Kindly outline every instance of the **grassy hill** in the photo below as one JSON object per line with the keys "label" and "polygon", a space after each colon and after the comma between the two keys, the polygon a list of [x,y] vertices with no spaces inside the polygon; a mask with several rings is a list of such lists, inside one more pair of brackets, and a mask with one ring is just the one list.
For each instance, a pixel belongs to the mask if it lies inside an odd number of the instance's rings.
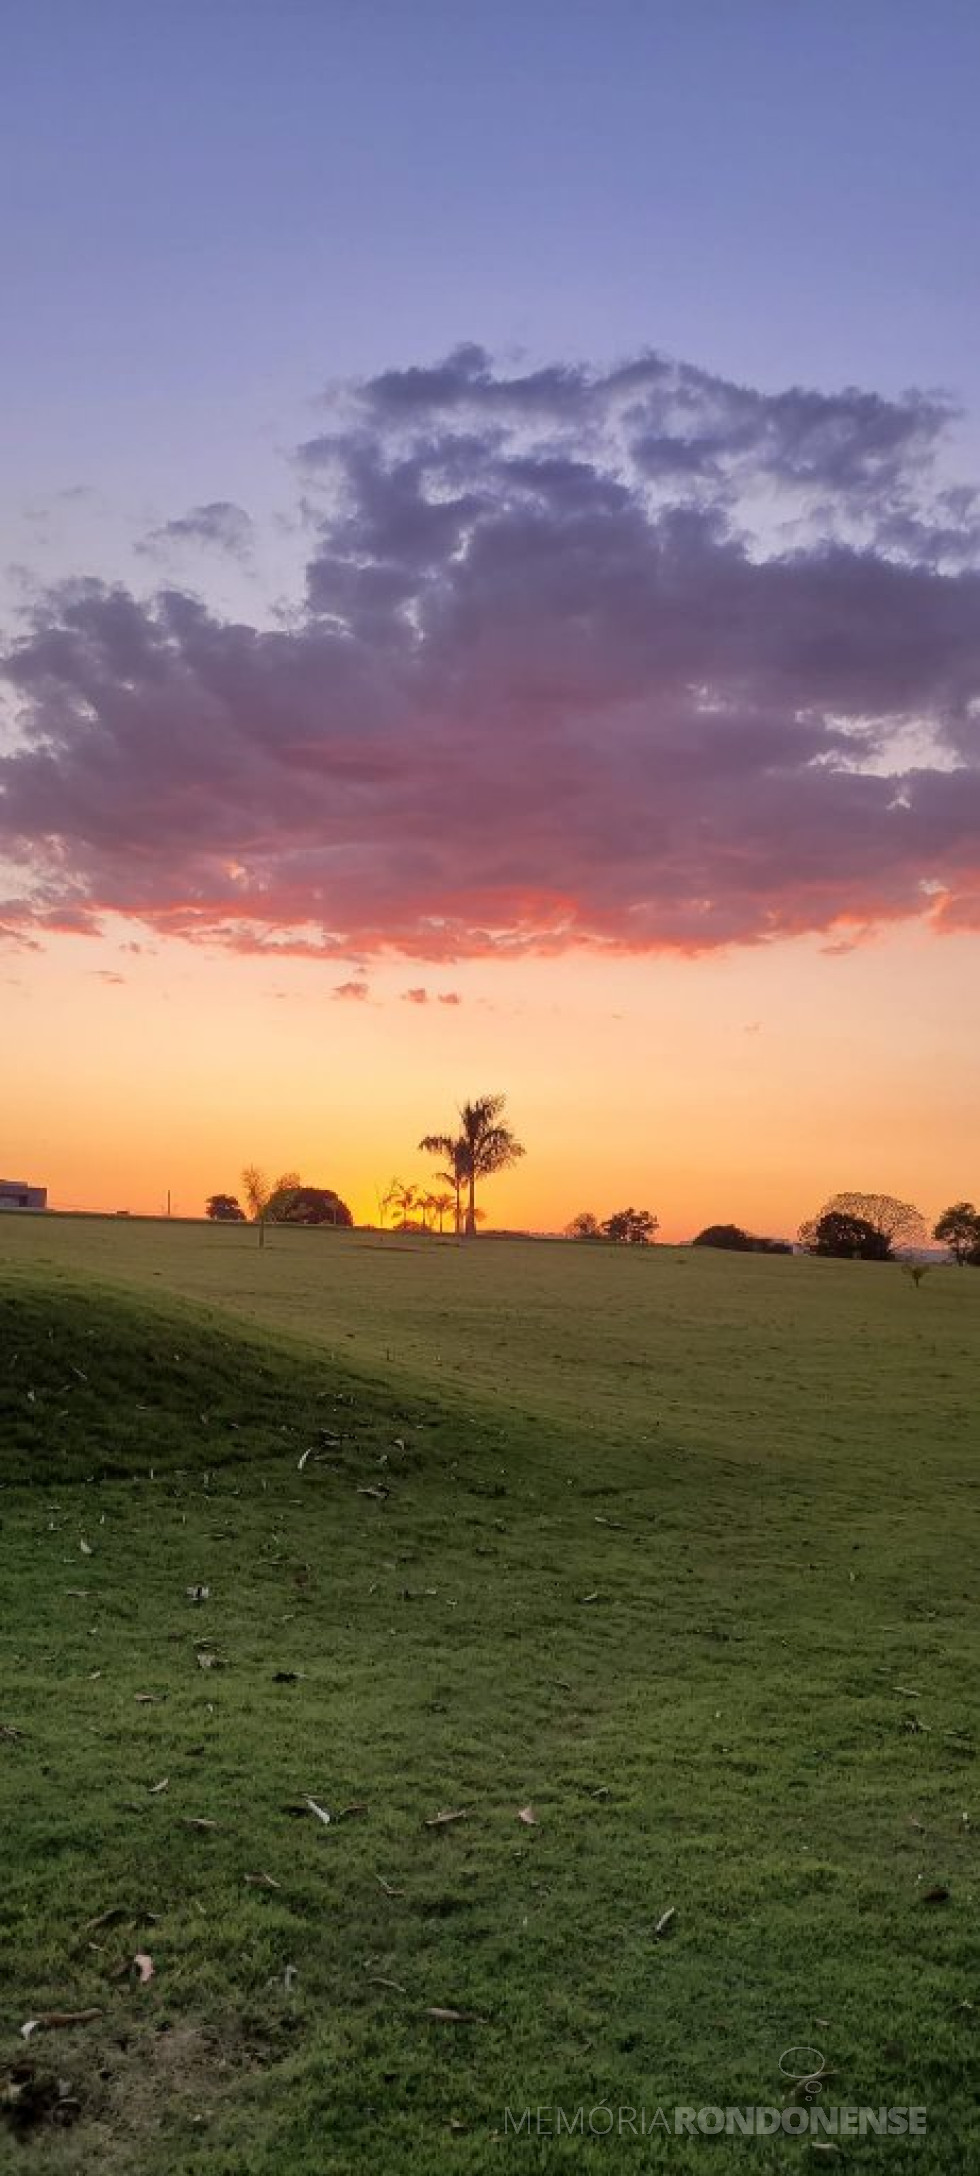
{"label": "grassy hill", "polygon": [[[2,1557],[0,2064],[27,2168],[241,2176],[582,2166],[701,2168],[705,2141],[588,2137],[588,2110],[781,2102],[783,2051],[815,2044],[833,2075],[825,2100],[929,2107],[928,2137],[886,2149],[929,2175],[967,2164],[975,2071],[975,1698],[974,1373],[980,1279],[937,1273],[916,1293],[890,1269],[543,1248],[405,1248],[331,1234],[277,1234],[262,1256],[242,1233],[49,1222],[0,1232],[0,1553]],[[726,2165],[775,2170],[807,2142],[726,2139]],[[25,2020],[91,2008],[89,2022],[18,2037]],[[841,2161],[870,2169],[882,2145],[844,2139]],[[587,2135],[556,2138],[554,2111],[583,2108]],[[552,2112],[533,2139],[510,2128],[528,2107]]]}

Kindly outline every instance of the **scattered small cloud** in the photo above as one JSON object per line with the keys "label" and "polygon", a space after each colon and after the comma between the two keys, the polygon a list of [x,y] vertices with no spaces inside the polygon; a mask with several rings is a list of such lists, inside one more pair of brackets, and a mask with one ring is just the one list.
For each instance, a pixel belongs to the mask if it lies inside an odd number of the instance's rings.
{"label": "scattered small cloud", "polygon": [[104,969],[89,970],[95,977],[105,984],[115,986],[123,986],[126,980],[125,976],[115,971]]}
{"label": "scattered small cloud", "polygon": [[425,987],[414,987],[402,993],[404,1001],[417,1006],[425,1006],[429,1001],[429,993]]}
{"label": "scattered small cloud", "polygon": [[361,1002],[367,999],[369,992],[369,986],[366,981],[358,979],[351,979],[335,987],[333,993],[334,999],[339,1000]]}
{"label": "scattered small cloud", "polygon": [[460,994],[454,991],[440,993],[438,997],[438,1002],[443,1005],[452,1007],[459,1006],[462,1002]]}
{"label": "scattered small cloud", "polygon": [[39,952],[43,949],[41,942],[25,933],[23,929],[17,925],[0,922],[0,944],[6,944],[20,950]]}
{"label": "scattered small cloud", "polygon": [[251,546],[253,530],[252,520],[243,508],[229,501],[213,501],[191,509],[183,516],[172,519],[149,532],[136,549],[152,556],[170,547],[188,544],[213,548],[238,558],[246,556]]}

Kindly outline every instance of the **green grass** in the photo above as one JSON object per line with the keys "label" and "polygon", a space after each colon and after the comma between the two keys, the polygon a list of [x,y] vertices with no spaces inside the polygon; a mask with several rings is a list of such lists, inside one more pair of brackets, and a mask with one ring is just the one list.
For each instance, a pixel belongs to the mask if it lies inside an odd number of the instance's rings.
{"label": "green grass", "polygon": [[[925,2140],[841,2140],[842,2166],[906,2165],[932,2176],[970,2165],[976,2050],[975,1705],[975,1393],[980,1277],[935,1271],[917,1293],[890,1268],[477,1242],[471,1250],[279,1231],[261,1256],[248,1233],[13,1218],[0,1224],[2,1675],[0,1759],[0,2064],[28,2059],[81,2103],[73,2128],[36,2123],[11,2162],[45,2176],[92,2169],[211,2176],[323,2176],[323,2172],[702,2167],[712,2141],[509,2134],[505,2110],[779,2104],[783,2050],[815,2043],[836,2075],[825,2101],[929,2107]],[[726,2165],[764,2171],[821,2159],[807,2142],[781,2138],[717,2144]],[[21,2042],[18,2027],[44,2010],[94,2006],[98,2019]],[[125,1969],[138,1950],[157,1968],[144,1988]],[[301,1804],[308,1795],[338,1815],[327,1829]],[[433,2006],[474,2012],[467,2024],[431,2020]],[[441,1808],[468,1808],[465,1822],[426,1827]]]}

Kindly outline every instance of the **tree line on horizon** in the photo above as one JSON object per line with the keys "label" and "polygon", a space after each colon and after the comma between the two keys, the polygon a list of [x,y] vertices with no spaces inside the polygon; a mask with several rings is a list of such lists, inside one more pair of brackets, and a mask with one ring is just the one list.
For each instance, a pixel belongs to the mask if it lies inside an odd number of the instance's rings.
{"label": "tree line on horizon", "polygon": [[[422,1135],[417,1149],[438,1161],[437,1192],[394,1177],[378,1198],[381,1226],[388,1212],[397,1211],[395,1231],[443,1234],[449,1215],[456,1237],[474,1237],[485,1214],[476,1198],[478,1184],[515,1164],[527,1152],[506,1120],[506,1096],[492,1093],[458,1105],[454,1127]],[[917,1207],[888,1194],[840,1191],[800,1225],[796,1244],[815,1257],[885,1262],[926,1247],[928,1229]],[[285,1172],[273,1183],[253,1164],[240,1174],[246,1208],[235,1194],[215,1193],[207,1200],[206,1215],[214,1221],[255,1224],[262,1247],[268,1223],[354,1227],[350,1207],[334,1189],[305,1185],[297,1172]],[[648,1246],[655,1243],[660,1220],[651,1210],[630,1205],[601,1219],[591,1211],[581,1211],[565,1226],[563,1236],[576,1241]],[[942,1211],[933,1228],[932,1239],[948,1249],[957,1265],[980,1267],[980,1214],[972,1202],[963,1199]],[[789,1241],[753,1235],[732,1222],[708,1225],[693,1238],[692,1245],[721,1251],[784,1254],[794,1251]]]}

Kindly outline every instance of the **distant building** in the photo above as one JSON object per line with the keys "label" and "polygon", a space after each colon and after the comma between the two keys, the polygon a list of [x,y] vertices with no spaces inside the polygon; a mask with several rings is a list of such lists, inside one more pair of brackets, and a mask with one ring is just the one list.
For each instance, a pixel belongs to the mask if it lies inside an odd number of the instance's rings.
{"label": "distant building", "polygon": [[47,1191],[45,1187],[31,1186],[26,1182],[0,1179],[0,1210],[15,1210],[44,1211],[47,1207]]}

